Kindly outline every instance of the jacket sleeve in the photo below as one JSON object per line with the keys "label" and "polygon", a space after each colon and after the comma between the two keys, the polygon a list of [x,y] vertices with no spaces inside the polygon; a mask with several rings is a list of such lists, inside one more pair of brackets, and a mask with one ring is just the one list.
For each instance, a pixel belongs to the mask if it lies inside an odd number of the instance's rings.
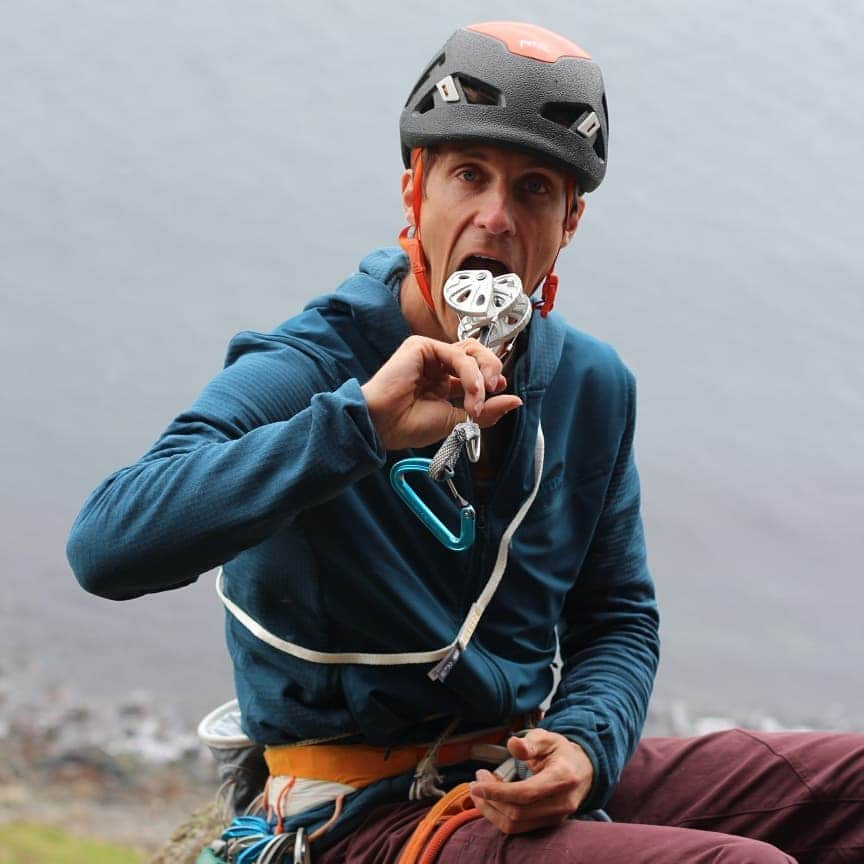
{"label": "jacket sleeve", "polygon": [[640,513],[640,487],[632,452],[635,417],[635,381],[626,369],[627,387],[626,423],[611,475],[603,508],[583,567],[566,600],[559,632],[560,647],[563,664],[561,681],[541,726],[562,734],[582,746],[594,765],[594,783],[582,809],[601,808],[612,794],[625,765],[635,749],[642,730],[659,657],[658,617],[652,581],[647,568],[645,544]]}
{"label": "jacket sleeve", "polygon": [[190,409],[175,419],[147,454],[134,464],[109,476],[86,501],[71,530],[66,552],[77,578],[86,590],[111,599],[124,599],[189,584],[201,574],[266,538],[300,511],[328,499],[383,465],[385,455],[372,424],[357,379],[341,380],[329,359],[283,337],[246,333],[233,340],[226,368],[208,385]]}

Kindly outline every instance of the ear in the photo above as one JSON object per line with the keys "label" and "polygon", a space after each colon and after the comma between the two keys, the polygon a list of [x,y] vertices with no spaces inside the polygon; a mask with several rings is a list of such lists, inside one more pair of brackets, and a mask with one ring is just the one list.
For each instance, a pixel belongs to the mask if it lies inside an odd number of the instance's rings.
{"label": "ear", "polygon": [[577,196],[572,209],[566,220],[560,248],[563,248],[569,244],[573,237],[578,227],[578,225],[586,206],[586,201],[584,196]]}
{"label": "ear", "polygon": [[413,171],[410,169],[406,169],[402,172],[401,179],[401,197],[404,217],[408,225],[414,227],[413,200]]}

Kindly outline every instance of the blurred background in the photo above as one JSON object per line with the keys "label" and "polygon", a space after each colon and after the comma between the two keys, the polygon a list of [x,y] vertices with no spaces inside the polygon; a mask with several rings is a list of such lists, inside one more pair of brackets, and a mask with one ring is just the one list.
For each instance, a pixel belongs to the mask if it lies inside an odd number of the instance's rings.
{"label": "blurred background", "polygon": [[209,574],[192,587],[123,604],[100,600],[81,591],[64,560],[65,536],[85,496],[106,474],[136,459],[221,366],[228,339],[241,328],[269,330],[350,273],[371,247],[392,243],[400,227],[398,114],[419,71],[457,25],[514,17],[557,29],[587,48],[604,69],[611,115],[609,170],[560,266],[559,309],[572,324],[614,344],[639,378],[638,448],[651,565],[660,598],[664,648],[651,722],[653,731],[697,732],[725,722],[864,728],[862,572],[864,497],[864,254],[862,250],[864,6],[854,0],[811,3],[766,0],[610,2],[606,0],[441,0],[435,4],[189,0],[153,4],[104,0],[5,0],[0,8],[0,422],[0,737],[46,715],[98,735],[138,740],[147,718],[172,716],[172,731],[149,736],[154,752],[191,733],[199,716],[233,695],[220,609]]}

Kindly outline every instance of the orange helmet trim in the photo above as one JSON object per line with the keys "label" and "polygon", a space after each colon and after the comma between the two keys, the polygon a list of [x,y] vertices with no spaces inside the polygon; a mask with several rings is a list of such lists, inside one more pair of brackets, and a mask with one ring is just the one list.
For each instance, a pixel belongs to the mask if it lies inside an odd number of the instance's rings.
{"label": "orange helmet trim", "polygon": [[591,56],[580,46],[554,32],[532,24],[508,21],[494,21],[468,25],[466,29],[497,39],[504,43],[508,50],[513,54],[540,61],[552,63],[563,57],[573,57],[578,59],[591,60]]}

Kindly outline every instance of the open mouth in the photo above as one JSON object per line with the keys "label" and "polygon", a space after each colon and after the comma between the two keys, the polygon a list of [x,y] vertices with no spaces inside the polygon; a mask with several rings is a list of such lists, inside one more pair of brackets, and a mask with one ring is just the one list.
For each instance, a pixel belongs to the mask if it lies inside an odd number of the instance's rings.
{"label": "open mouth", "polygon": [[491,272],[494,277],[500,276],[508,273],[513,272],[507,262],[491,257],[476,255],[469,255],[461,261],[458,270],[487,270]]}

